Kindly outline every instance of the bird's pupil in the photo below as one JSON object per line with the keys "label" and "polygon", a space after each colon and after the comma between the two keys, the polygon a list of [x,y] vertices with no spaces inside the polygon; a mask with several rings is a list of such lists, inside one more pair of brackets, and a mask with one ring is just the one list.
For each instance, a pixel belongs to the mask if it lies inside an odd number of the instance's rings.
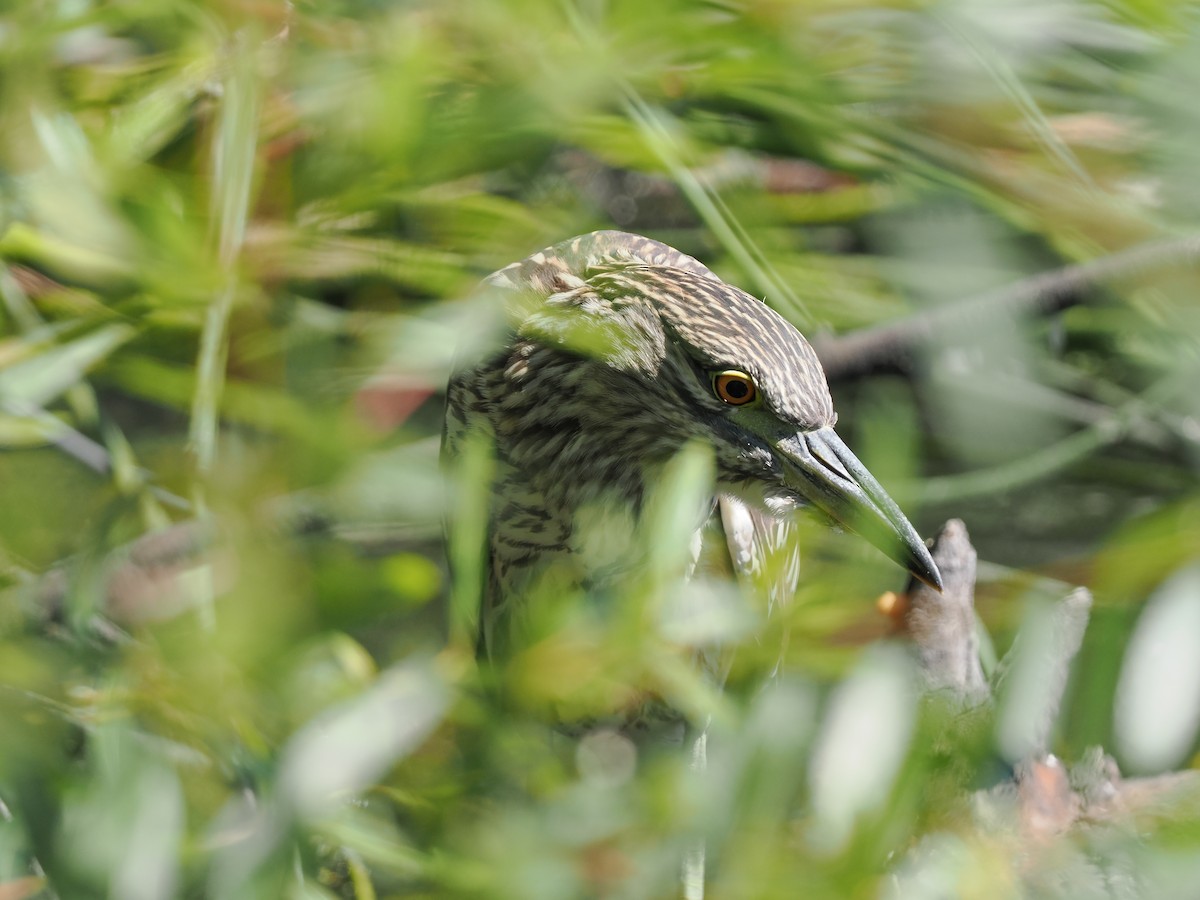
{"label": "bird's pupil", "polygon": [[744,382],[733,380],[729,380],[726,385],[726,392],[735,399],[743,399],[749,394],[749,388]]}

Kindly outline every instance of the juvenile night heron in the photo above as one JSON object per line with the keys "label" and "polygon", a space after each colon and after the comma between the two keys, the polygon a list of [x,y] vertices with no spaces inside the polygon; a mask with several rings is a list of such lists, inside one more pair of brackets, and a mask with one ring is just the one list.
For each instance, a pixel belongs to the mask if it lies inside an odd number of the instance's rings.
{"label": "juvenile night heron", "polygon": [[[902,512],[834,431],[836,419],[824,373],[812,348],[798,330],[762,302],[723,281],[695,259],[652,239],[614,231],[599,231],[557,244],[493,274],[485,284],[508,297],[513,332],[503,349],[452,377],[448,392],[444,454],[453,461],[474,430],[484,434],[494,447],[496,465],[486,550],[487,582],[481,614],[481,649],[489,655],[504,644],[514,616],[537,578],[550,569],[575,573],[584,584],[596,577],[580,547],[578,516],[584,508],[621,508],[635,518],[664,465],[692,440],[705,441],[713,450],[716,474],[711,514],[719,516],[733,568],[743,573],[758,569],[789,540],[789,514],[808,505],[866,538],[924,582],[940,589],[940,575],[922,540]],[[786,565],[780,593],[794,592],[798,568]]]}

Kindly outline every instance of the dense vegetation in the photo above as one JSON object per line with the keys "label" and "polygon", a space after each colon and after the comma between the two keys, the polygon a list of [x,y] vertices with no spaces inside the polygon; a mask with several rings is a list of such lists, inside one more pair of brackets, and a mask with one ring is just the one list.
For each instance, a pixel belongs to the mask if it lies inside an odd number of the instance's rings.
{"label": "dense vegetation", "polygon": [[[444,514],[469,530],[483,502],[471,480],[449,491],[438,472],[439,401],[457,346],[487,335],[498,315],[470,298],[481,276],[556,240],[606,226],[646,233],[687,251],[791,318],[826,354],[844,436],[927,534],[951,516],[965,519],[981,558],[978,610],[1000,656],[1019,630],[1028,644],[1072,584],[1088,585],[1097,600],[1050,747],[1069,762],[1100,744],[1129,772],[1152,774],[1189,766],[1200,715],[1200,391],[1200,305],[1197,301],[1200,8],[1178,0],[655,0],[363,0],[112,0],[0,5],[0,898],[672,896],[681,852],[704,834],[717,896],[1187,896],[1200,878],[1198,807],[1100,821],[1028,841],[1020,815],[975,793],[1003,784],[1024,752],[1005,730],[1020,691],[966,722],[914,697],[912,662],[885,634],[873,598],[903,585],[902,572],[860,540],[807,526],[805,579],[794,604],[764,624],[733,593],[697,621],[622,603],[601,623],[577,616],[503,674],[504,692],[481,680],[471,654],[470,577],[451,582],[440,549]],[[677,707],[715,722],[713,762],[698,785],[678,753],[647,754],[635,767],[630,744],[606,732],[580,743],[555,733],[546,708],[607,703],[630,671],[647,678]],[[721,694],[664,643],[737,644],[731,687]],[[665,501],[703,489],[703,460],[681,459]],[[651,541],[670,557],[683,533],[668,503]],[[843,341],[873,328],[894,329],[866,349]]]}

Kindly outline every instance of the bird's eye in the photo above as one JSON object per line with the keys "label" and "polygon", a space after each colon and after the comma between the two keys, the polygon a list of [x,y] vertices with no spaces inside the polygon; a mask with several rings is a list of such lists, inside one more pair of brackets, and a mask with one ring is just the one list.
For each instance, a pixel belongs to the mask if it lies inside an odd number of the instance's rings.
{"label": "bird's eye", "polygon": [[737,406],[746,406],[755,402],[758,396],[757,386],[752,378],[744,372],[733,370],[712,373],[712,384],[713,390],[718,399],[730,405]]}

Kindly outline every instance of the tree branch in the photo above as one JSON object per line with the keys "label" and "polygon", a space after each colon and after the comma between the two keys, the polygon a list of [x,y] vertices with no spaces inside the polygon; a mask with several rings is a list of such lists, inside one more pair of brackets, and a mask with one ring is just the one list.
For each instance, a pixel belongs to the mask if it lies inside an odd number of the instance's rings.
{"label": "tree branch", "polygon": [[1150,241],[1100,258],[1031,277],[1002,288],[984,293],[955,304],[925,311],[889,324],[868,328],[837,337],[815,340],[813,344],[830,380],[846,379],[878,369],[910,369],[915,351],[954,327],[979,328],[981,323],[1003,318],[1054,313],[1081,303],[1086,290],[1108,281],[1135,276],[1177,265],[1193,264],[1200,256],[1200,234]]}

